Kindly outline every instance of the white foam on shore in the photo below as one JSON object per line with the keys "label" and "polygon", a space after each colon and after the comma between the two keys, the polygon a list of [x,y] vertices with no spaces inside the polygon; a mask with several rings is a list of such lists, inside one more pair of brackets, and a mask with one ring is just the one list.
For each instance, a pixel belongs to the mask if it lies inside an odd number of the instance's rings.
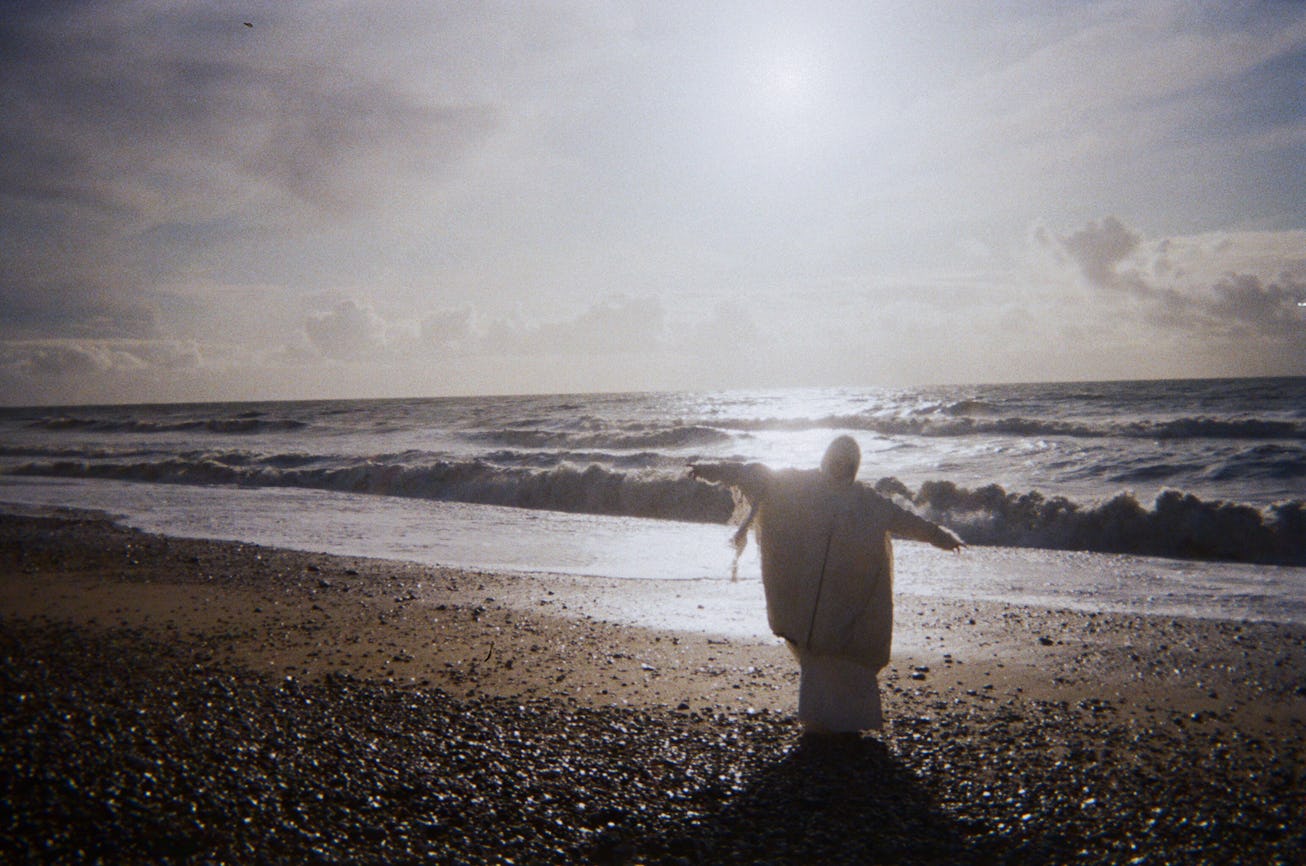
{"label": "white foam on shore", "polygon": [[[102,510],[134,528],[173,536],[229,540],[314,552],[395,559],[483,571],[582,577],[591,591],[574,594],[573,612],[628,624],[753,637],[767,637],[756,547],[751,544],[740,565],[738,582],[730,581],[730,529],[719,525],[541,511],[286,488],[237,488],[0,476],[0,503]],[[995,547],[971,548],[955,555],[910,542],[895,544],[898,593],[1096,611],[1306,623],[1306,568],[1200,562],[1120,555]],[[620,581],[638,581],[622,589]]]}

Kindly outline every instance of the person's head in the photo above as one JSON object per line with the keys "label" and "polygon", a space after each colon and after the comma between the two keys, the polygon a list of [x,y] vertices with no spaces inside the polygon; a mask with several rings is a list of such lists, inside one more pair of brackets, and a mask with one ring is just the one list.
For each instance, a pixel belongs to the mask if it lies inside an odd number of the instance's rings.
{"label": "person's head", "polygon": [[855,479],[860,463],[860,449],[853,437],[843,434],[832,441],[826,451],[821,464],[822,471],[831,479],[843,482],[851,482]]}

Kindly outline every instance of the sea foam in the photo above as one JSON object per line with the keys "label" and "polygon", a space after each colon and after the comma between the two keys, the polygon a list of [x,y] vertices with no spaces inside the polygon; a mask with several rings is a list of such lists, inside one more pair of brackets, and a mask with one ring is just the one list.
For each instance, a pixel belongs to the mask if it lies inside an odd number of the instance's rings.
{"label": "sea foam", "polygon": [[995,483],[971,490],[948,481],[925,482],[915,493],[896,479],[886,478],[876,484],[881,492],[908,500],[927,517],[955,529],[969,544],[1106,552],[1186,558],[1297,565],[1306,564],[1306,502],[1297,499],[1261,508],[1224,501],[1207,501],[1179,490],[1163,490],[1148,509],[1132,493],[1120,493],[1104,502],[1085,506],[1062,496],[1047,497],[1036,491],[1011,494]]}
{"label": "sea foam", "polygon": [[[303,488],[578,513],[725,524],[737,508],[729,491],[688,478],[683,470],[619,469],[595,463],[584,465],[565,463],[539,467],[497,465],[486,460],[454,461],[416,452],[351,459],[295,454],[260,455],[242,451],[191,452],[154,459],[77,460],[57,459],[29,461],[8,467],[7,474],[165,483]],[[1217,500],[1212,501],[1178,490],[1163,490],[1148,508],[1131,493],[1120,493],[1102,502],[1082,503],[1063,496],[1048,497],[1037,491],[1009,492],[996,483],[968,489],[949,480],[928,480],[914,490],[895,478],[883,478],[875,486],[882,493],[899,499],[929,518],[954,529],[968,544],[1124,553],[1209,560],[1306,565],[1306,503],[1298,499],[1262,507]]]}

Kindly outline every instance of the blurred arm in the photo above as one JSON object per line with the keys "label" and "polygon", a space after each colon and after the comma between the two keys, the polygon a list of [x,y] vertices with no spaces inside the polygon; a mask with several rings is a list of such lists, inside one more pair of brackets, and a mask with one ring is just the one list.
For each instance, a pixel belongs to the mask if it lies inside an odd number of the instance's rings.
{"label": "blurred arm", "polygon": [[962,540],[952,531],[896,505],[888,500],[883,500],[890,512],[888,529],[891,534],[898,537],[925,542],[945,550],[954,551],[964,546]]}
{"label": "blurred arm", "polygon": [[691,464],[689,468],[690,477],[701,480],[737,488],[752,502],[756,502],[764,496],[772,476],[771,470],[763,464],[757,463],[722,462]]}

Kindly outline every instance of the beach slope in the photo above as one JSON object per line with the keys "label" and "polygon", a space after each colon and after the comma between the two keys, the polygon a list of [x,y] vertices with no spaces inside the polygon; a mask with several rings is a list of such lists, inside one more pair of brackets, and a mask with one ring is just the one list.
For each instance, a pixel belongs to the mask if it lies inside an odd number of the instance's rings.
{"label": "beach slope", "polygon": [[[831,742],[804,739],[795,721],[797,666],[777,642],[617,626],[586,615],[587,579],[509,576],[144,535],[83,514],[0,515],[0,845],[24,862],[248,862],[951,863],[1294,862],[1305,845],[1306,627],[1083,613],[906,597],[897,600],[895,654],[885,677],[885,731]],[[658,582],[629,582],[631,605]]]}

